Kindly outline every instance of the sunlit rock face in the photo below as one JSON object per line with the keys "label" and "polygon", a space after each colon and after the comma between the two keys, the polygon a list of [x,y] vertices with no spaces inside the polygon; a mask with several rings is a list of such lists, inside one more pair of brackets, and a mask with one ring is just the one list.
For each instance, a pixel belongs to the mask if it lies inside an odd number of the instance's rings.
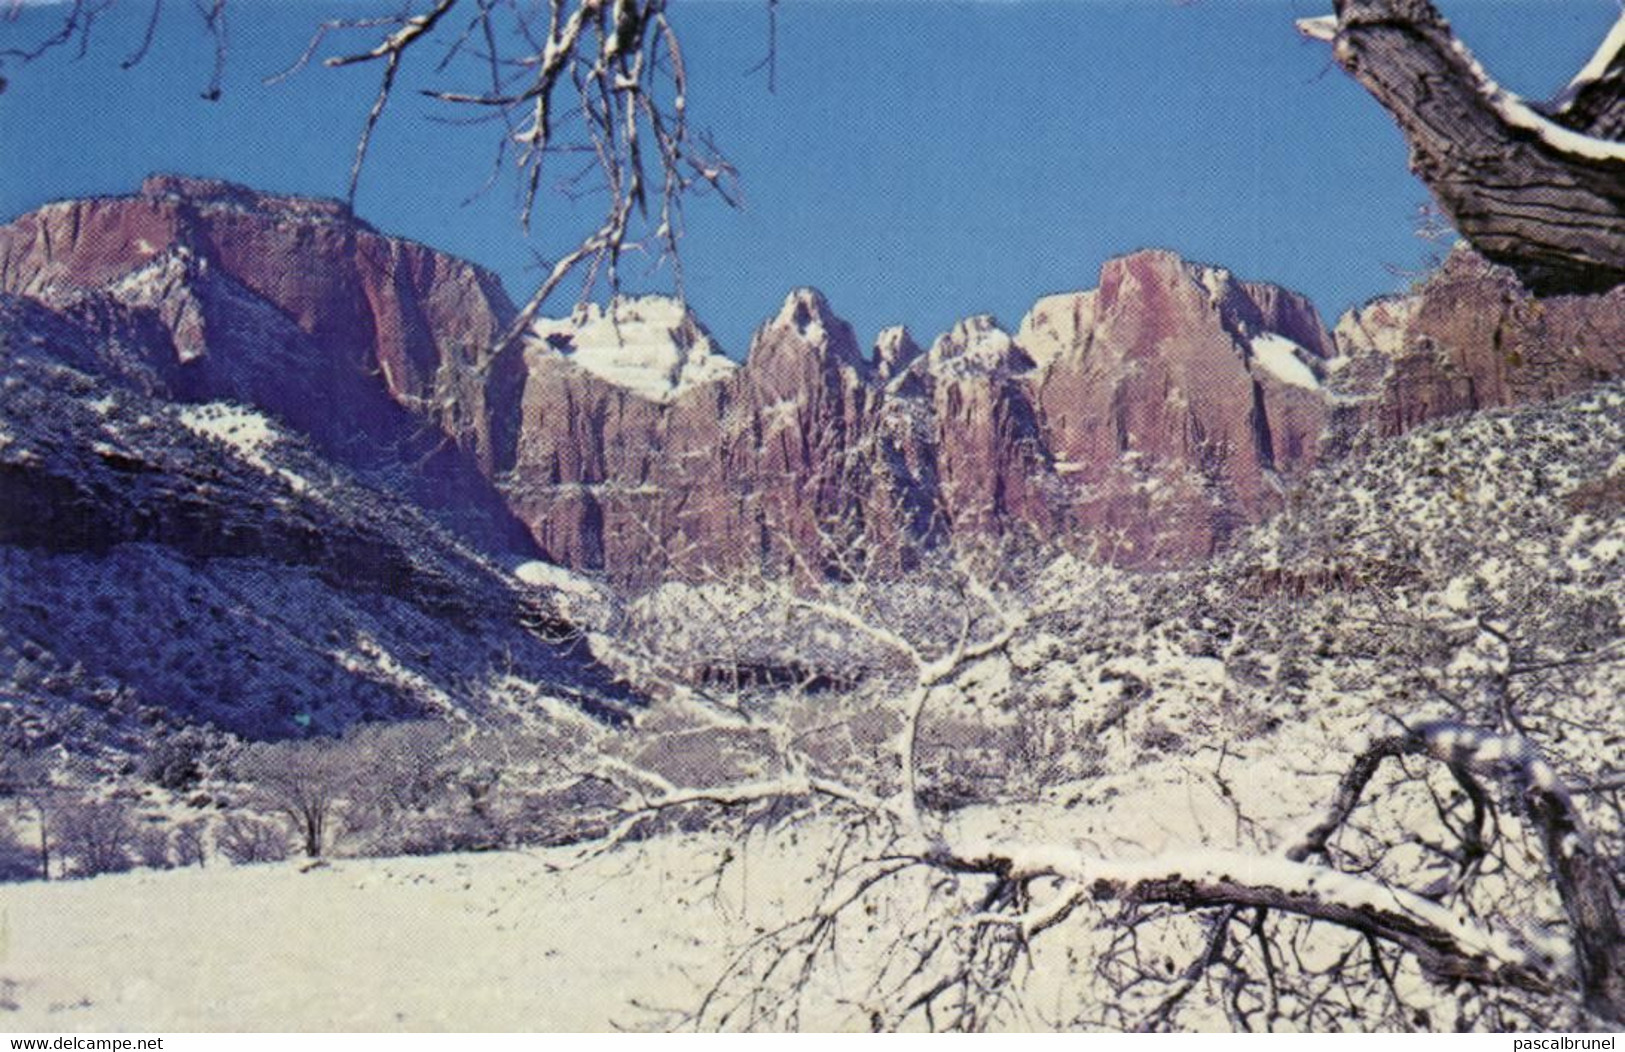
{"label": "sunlit rock face", "polygon": [[1392,434],[1449,413],[1558,395],[1620,372],[1625,336],[1625,294],[1534,301],[1506,274],[1461,251],[1416,291],[1351,310],[1330,333],[1304,296],[1154,249],[1107,261],[1092,288],[1043,296],[1011,330],[986,315],[967,317],[927,344],[896,325],[866,346],[817,289],[794,289],[735,360],[681,301],[659,295],[624,298],[540,320],[498,352],[515,312],[496,279],[476,266],[373,230],[336,202],[276,196],[211,181],[161,175],[130,197],[53,203],[0,229],[0,286],[95,334],[91,365],[145,391],[185,401],[229,400],[253,407],[308,435],[326,455],[390,483],[484,542],[630,582],[744,569],[829,574],[906,570],[935,549],[1053,543],[1131,566],[1204,559],[1242,527],[1272,513],[1301,472],[1368,435]]}
{"label": "sunlit rock face", "polygon": [[487,545],[529,547],[490,481],[492,466],[512,444],[522,374],[517,360],[486,360],[514,311],[494,274],[413,242],[381,235],[334,201],[263,194],[234,184],[175,176],[154,176],[134,196],[55,202],[0,228],[0,291],[33,297],[62,311],[104,319],[104,324],[147,326],[148,341],[129,352],[176,397],[197,401],[229,399],[262,409],[311,436],[325,452],[358,469],[391,476],[410,497],[465,522]]}
{"label": "sunlit rock face", "polygon": [[1461,412],[1560,397],[1625,371],[1625,288],[1596,296],[1531,297],[1507,269],[1491,265],[1462,245],[1447,257],[1442,267],[1408,294],[1382,298],[1345,313],[1336,326],[1337,350],[1348,376],[1345,386],[1366,400],[1362,419],[1381,435],[1396,435],[1427,421]]}

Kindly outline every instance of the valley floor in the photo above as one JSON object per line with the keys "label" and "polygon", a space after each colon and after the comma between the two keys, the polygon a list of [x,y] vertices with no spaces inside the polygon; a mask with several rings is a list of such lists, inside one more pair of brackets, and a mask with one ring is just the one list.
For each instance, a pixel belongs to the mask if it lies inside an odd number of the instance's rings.
{"label": "valley floor", "polygon": [[[592,856],[572,848],[375,859],[338,859],[311,868],[308,861],[123,873],[84,880],[0,885],[0,1028],[20,1032],[111,1031],[548,1031],[663,1030],[681,1027],[737,952],[758,934],[806,914],[817,894],[819,865],[840,852],[842,833],[833,823],[815,818],[736,838],[710,833],[661,835]],[[1090,784],[1059,787],[1043,801],[960,812],[950,824],[964,835],[995,833],[1132,853],[1175,851],[1220,839],[1226,847],[1231,808],[1187,762],[1165,762]],[[843,978],[818,980],[824,994],[798,1018],[805,1029],[851,1029],[867,1017],[860,1003],[875,949],[859,931],[842,937],[836,964]],[[1301,777],[1293,784],[1242,776],[1234,788],[1250,807],[1284,825],[1327,780]],[[1002,1024],[1022,1031],[1063,1027],[1058,981],[1076,965],[1056,960],[1043,967],[1023,1009]],[[869,933],[910,919],[885,908],[867,922]],[[1084,952],[1092,938],[1080,929],[1053,947]],[[1196,1025],[1224,1029],[1223,1017],[1197,1017]]]}
{"label": "valley floor", "polygon": [[704,872],[717,861],[708,846],[665,840],[556,872],[569,852],[518,852],[378,860],[342,860],[302,872],[302,862],[161,872],[142,871],[81,881],[7,886],[0,894],[0,1000],[0,1027],[16,1031],[422,1031],[596,1030],[670,1026],[662,1007],[690,1004],[716,953],[710,941],[740,923],[741,903],[748,893],[735,866],[719,885]]}

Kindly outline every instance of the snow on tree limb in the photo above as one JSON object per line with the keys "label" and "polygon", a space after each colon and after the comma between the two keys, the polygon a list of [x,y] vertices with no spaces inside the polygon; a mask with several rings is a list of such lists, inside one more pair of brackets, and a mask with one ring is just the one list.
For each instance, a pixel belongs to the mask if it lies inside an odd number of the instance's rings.
{"label": "snow on tree limb", "polygon": [[[1326,921],[1399,944],[1416,955],[1431,974],[1444,978],[1507,983],[1544,992],[1550,987],[1545,975],[1552,962],[1507,933],[1489,930],[1431,900],[1377,880],[1290,860],[1229,851],[1201,851],[1157,856],[1140,860],[1111,860],[1047,844],[1023,844],[989,840],[955,845],[961,856],[942,864],[973,869],[980,864],[1015,882],[1052,876],[1079,885],[1096,901],[1117,900],[1201,908],[1220,906],[1259,907]],[[1028,931],[1042,931],[1053,912],[1049,909],[1033,915]]]}
{"label": "snow on tree limb", "polygon": [[1587,66],[1572,103],[1554,120],[1496,83],[1479,65],[1428,0],[1337,0],[1335,31],[1325,18],[1299,21],[1305,36],[1333,42],[1333,57],[1393,115],[1410,145],[1412,170],[1423,179],[1459,231],[1489,260],[1509,266],[1537,294],[1595,293],[1625,282],[1625,143],[1619,142],[1621,71],[1616,26],[1603,47],[1612,57]]}
{"label": "snow on tree limb", "polygon": [[[586,300],[601,279],[618,292],[620,262],[627,253],[643,251],[672,266],[679,294],[683,283],[676,249],[683,233],[683,203],[698,192],[712,191],[730,205],[737,204],[736,172],[707,136],[689,128],[687,69],[677,31],[667,17],[665,0],[548,0],[522,4],[505,0],[413,0],[384,15],[337,14],[317,24],[304,50],[270,84],[305,70],[328,44],[362,35],[370,42],[330,54],[319,61],[326,69],[378,64],[379,79],[359,131],[347,182],[347,201],[354,204],[375,132],[412,59],[438,58],[436,69],[474,78],[479,86],[463,90],[420,88],[420,95],[473,110],[496,123],[494,164],[481,194],[497,181],[510,157],[517,161],[522,199],[518,221],[528,234],[538,208],[544,170],[564,160],[572,167],[558,174],[558,189],[568,197],[602,200],[602,221],[559,258],[542,262],[545,273],[496,350],[512,350],[541,305],[572,275],[583,275],[581,299]],[[73,44],[84,55],[98,18],[118,0],[67,0],[51,31],[31,47],[0,47],[0,60],[25,65]],[[218,99],[227,54],[225,24],[228,0],[199,0],[194,5],[215,54],[211,77],[202,95]],[[122,64],[127,69],[143,61],[151,49],[163,0],[146,0],[150,13],[142,41]]]}
{"label": "snow on tree limb", "polygon": [[1620,16],[1593,56],[1564,89],[1547,107],[1556,121],[1596,137],[1613,140],[1625,139],[1625,10]]}

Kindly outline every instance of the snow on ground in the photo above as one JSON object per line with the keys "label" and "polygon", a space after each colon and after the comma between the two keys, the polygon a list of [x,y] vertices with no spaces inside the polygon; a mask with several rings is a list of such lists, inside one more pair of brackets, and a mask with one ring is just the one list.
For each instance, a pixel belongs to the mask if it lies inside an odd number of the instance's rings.
{"label": "snow on ground", "polygon": [[586,598],[603,599],[607,591],[602,586],[564,567],[538,560],[532,560],[519,564],[514,571],[514,576],[527,585],[550,588]]}
{"label": "snow on ground", "polygon": [[300,862],[162,872],[142,871],[75,882],[6,886],[0,895],[8,946],[0,968],[17,1008],[0,1019],[13,1030],[592,1030],[661,1027],[663,1018],[630,1003],[664,1006],[693,1003],[719,928],[739,925],[738,913],[753,891],[765,902],[765,891],[725,880],[713,899],[703,877],[716,856],[703,845],[663,840],[600,859],[570,872],[549,873],[550,866],[569,861],[568,850],[337,862],[302,873]]}
{"label": "snow on ground", "polygon": [[616,299],[608,311],[592,303],[568,319],[539,319],[533,326],[531,347],[564,353],[572,362],[601,379],[654,401],[667,402],[696,386],[728,377],[738,366],[724,354],[681,301],[663,295]]}
{"label": "snow on ground", "polygon": [[183,407],[178,414],[181,423],[196,434],[223,442],[239,454],[242,458],[264,470],[270,470],[263,453],[277,441],[277,433],[269,418],[257,411],[229,403],[217,402]]}
{"label": "snow on ground", "polygon": [[565,616],[582,623],[600,626],[609,624],[613,618],[617,604],[614,596],[608,587],[587,577],[560,566],[539,560],[525,561],[514,568],[514,577],[522,583],[542,591]]}
{"label": "snow on ground", "polygon": [[[740,839],[711,834],[660,836],[582,861],[577,848],[380,859],[342,859],[310,869],[305,861],[109,875],[88,880],[0,885],[0,1007],[0,1022],[17,1031],[301,1031],[670,1029],[697,1005],[733,956],[755,935],[805,913],[816,884],[811,879],[837,844],[831,824],[815,821]],[[1145,852],[1221,841],[1229,810],[1216,793],[1170,763],[1133,777],[1141,792],[1118,780],[1093,785],[1089,801],[1059,792],[1051,803],[966,812],[954,822],[965,836],[1000,834],[1048,840],[1064,850]],[[868,976],[862,938],[848,948],[833,983],[861,989]],[[803,1017],[804,1028],[849,1028],[864,1020],[844,1014]],[[1063,965],[1037,980],[1035,995],[1069,979]],[[1133,845],[1121,840],[1125,814],[1142,818]],[[1009,1021],[1021,1029],[1046,1026],[1040,1015]]]}
{"label": "snow on ground", "polygon": [[1266,333],[1251,337],[1250,343],[1256,361],[1275,378],[1287,384],[1313,390],[1320,388],[1319,380],[1303,358],[1309,353],[1295,342],[1279,334]]}

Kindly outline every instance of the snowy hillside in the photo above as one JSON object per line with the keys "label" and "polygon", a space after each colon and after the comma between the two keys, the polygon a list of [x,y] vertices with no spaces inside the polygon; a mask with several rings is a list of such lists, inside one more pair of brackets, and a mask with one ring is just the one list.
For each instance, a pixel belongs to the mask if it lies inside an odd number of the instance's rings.
{"label": "snowy hillside", "polygon": [[13,744],[82,746],[92,741],[142,752],[155,722],[178,725],[201,720],[255,738],[337,731],[359,720],[411,716],[514,718],[538,695],[562,697],[606,718],[616,718],[633,700],[579,645],[549,641],[525,624],[549,616],[551,588],[528,588],[398,498],[366,486],[313,451],[309,442],[250,409],[224,404],[175,406],[61,365],[42,353],[9,353],[0,392],[0,604],[0,657],[5,735]]}

